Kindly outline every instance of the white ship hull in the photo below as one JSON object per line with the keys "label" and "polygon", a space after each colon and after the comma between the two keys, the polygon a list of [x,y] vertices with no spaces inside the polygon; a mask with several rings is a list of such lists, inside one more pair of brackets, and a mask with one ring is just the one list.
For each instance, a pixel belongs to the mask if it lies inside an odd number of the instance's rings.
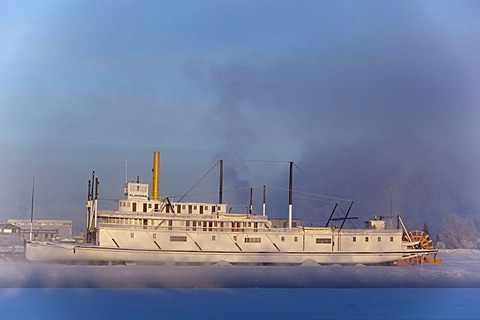
{"label": "white ship hull", "polygon": [[26,258],[31,261],[42,261],[72,263],[79,262],[130,263],[163,264],[215,264],[220,263],[243,264],[287,264],[298,265],[303,263],[334,264],[350,265],[355,264],[380,264],[391,263],[412,255],[428,254],[434,250],[413,250],[393,252],[237,252],[208,252],[165,250],[147,250],[112,248],[82,245],[29,242],[26,247]]}

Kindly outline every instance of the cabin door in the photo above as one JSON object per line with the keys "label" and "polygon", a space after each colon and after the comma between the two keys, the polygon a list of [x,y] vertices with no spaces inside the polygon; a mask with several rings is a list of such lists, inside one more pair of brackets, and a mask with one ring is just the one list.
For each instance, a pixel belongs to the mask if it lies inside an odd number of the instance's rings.
{"label": "cabin door", "polygon": [[199,206],[200,212],[200,214],[203,214],[204,212],[203,213],[204,209],[203,205],[201,205]]}

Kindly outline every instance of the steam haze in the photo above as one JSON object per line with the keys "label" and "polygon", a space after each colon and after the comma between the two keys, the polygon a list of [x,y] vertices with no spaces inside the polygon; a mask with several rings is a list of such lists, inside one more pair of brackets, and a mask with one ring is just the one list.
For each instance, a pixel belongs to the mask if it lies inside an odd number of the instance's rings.
{"label": "steam haze", "polygon": [[[84,224],[85,185],[93,169],[99,174],[105,198],[119,197],[125,177],[124,162],[128,159],[130,179],[139,175],[147,183],[150,177],[152,151],[162,151],[161,194],[170,195],[183,194],[218,158],[295,161],[309,181],[296,172],[295,188],[355,200],[357,214],[365,219],[372,214],[389,214],[391,201],[394,213],[400,213],[410,228],[422,228],[424,221],[436,228],[444,216],[454,212],[465,217],[478,217],[480,182],[479,97],[480,71],[480,6],[474,1],[395,1],[385,2],[313,1],[163,2],[146,2],[140,7],[121,2],[87,2],[25,7],[12,1],[0,4],[0,69],[0,181],[1,219],[28,218],[32,175],[37,176],[36,212],[39,218],[72,218],[77,225]],[[228,184],[276,184],[287,188],[288,165],[257,165],[248,161],[225,167]],[[314,212],[315,204],[296,201],[296,211]],[[287,202],[282,193],[269,199]],[[218,180],[214,177],[208,191],[217,188]]]}

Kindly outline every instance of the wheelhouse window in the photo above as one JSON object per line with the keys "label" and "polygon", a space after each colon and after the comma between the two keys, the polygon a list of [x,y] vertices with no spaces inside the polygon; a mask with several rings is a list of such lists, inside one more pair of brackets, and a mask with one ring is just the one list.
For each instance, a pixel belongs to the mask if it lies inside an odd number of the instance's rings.
{"label": "wheelhouse window", "polygon": [[319,244],[331,244],[332,242],[331,238],[316,238],[316,243]]}
{"label": "wheelhouse window", "polygon": [[261,243],[261,238],[258,237],[252,238],[249,237],[244,239],[245,243]]}

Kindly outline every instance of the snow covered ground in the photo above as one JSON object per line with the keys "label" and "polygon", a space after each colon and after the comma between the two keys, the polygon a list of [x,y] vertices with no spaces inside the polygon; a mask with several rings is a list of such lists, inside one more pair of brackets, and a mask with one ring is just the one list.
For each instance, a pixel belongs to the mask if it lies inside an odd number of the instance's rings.
{"label": "snow covered ground", "polygon": [[18,318],[23,319],[192,319],[480,319],[480,251],[470,250],[443,250],[437,256],[443,259],[443,264],[432,264],[421,267],[397,266],[336,266],[261,267],[215,266],[201,267],[167,266],[77,266],[29,263],[0,263],[0,319]]}

